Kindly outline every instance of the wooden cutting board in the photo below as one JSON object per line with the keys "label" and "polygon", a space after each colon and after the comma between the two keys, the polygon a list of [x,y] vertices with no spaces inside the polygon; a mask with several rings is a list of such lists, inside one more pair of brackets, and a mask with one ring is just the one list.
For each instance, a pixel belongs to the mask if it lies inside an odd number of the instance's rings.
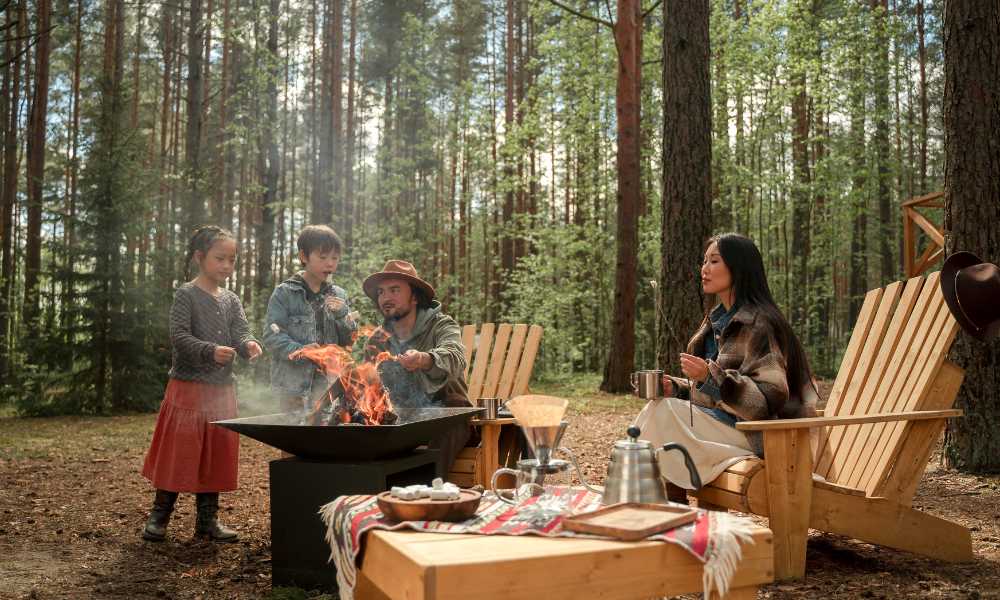
{"label": "wooden cutting board", "polygon": [[626,541],[639,540],[693,521],[697,519],[697,510],[689,507],[656,504],[634,503],[617,503],[592,512],[580,514],[564,519],[563,527],[571,531],[611,537]]}

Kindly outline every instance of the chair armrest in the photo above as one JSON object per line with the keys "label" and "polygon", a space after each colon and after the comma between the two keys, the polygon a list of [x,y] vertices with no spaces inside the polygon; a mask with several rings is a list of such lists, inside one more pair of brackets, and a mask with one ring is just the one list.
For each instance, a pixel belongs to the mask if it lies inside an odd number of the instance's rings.
{"label": "chair armrest", "polygon": [[881,413],[865,415],[851,415],[789,419],[781,419],[758,421],[746,421],[736,423],[736,429],[742,431],[755,431],[784,430],[831,426],[840,426],[857,424],[949,418],[961,416],[963,412],[957,409],[930,411],[914,411],[894,413]]}

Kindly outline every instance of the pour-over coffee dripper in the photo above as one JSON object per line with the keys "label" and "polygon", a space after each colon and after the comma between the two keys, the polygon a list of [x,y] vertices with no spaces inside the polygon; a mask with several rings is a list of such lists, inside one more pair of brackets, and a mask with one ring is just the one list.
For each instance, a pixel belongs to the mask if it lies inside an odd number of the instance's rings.
{"label": "pour-over coffee dripper", "polygon": [[[493,475],[490,486],[502,501],[512,504],[518,504],[518,496],[536,496],[545,492],[543,486],[546,475],[566,471],[572,466],[581,482],[589,490],[600,493],[584,480],[574,455],[569,449],[559,445],[568,423],[562,419],[567,404],[566,400],[548,396],[520,396],[507,403],[518,422],[534,458],[528,458],[517,461],[515,469],[507,468],[498,469]],[[511,500],[498,493],[496,489],[497,478],[505,474],[515,477],[515,498]],[[556,451],[567,456],[569,460],[553,457]]]}

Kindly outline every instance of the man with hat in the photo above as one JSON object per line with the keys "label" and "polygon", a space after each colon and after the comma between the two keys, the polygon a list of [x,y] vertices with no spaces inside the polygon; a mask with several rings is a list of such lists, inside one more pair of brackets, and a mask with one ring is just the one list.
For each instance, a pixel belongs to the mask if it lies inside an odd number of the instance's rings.
{"label": "man with hat", "polygon": [[[444,314],[433,287],[420,278],[412,263],[400,260],[389,260],[381,271],[368,276],[363,283],[364,293],[373,300],[384,319],[383,328],[388,335],[384,340],[373,340],[374,351],[386,350],[396,357],[409,386],[429,398],[431,404],[448,407],[471,407],[464,375],[467,365],[459,326],[453,318]],[[440,450],[439,469],[446,474],[457,456],[470,437],[469,427],[461,424],[430,444]],[[395,405],[400,405],[412,399],[393,394],[395,385],[385,384]],[[387,362],[381,366],[392,369],[393,365]]]}

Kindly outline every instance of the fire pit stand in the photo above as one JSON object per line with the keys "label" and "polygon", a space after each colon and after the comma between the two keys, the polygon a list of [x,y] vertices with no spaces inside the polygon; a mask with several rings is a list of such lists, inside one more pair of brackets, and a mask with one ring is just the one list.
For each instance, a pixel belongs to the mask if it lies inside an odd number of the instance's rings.
{"label": "fire pit stand", "polygon": [[324,539],[325,528],[318,514],[319,507],[342,495],[375,494],[399,485],[426,484],[445,473],[437,473],[438,451],[418,448],[455,428],[468,427],[469,418],[482,411],[478,408],[425,407],[394,409],[398,419],[391,425],[302,425],[302,415],[291,413],[264,415],[218,421],[213,424],[238,432],[295,456],[269,462],[271,518],[272,585],[293,585],[308,589],[336,587],[336,567],[327,563],[330,551]]}
{"label": "fire pit stand", "polygon": [[270,461],[269,466],[271,519],[272,586],[296,586],[307,589],[319,588],[332,590],[336,588],[336,569],[327,561],[331,550],[324,540],[325,528],[318,513],[319,507],[340,495],[351,494],[374,494],[398,485],[425,484],[441,474],[437,472],[436,463],[439,453],[435,450],[417,450],[405,456],[359,462],[336,462],[309,460],[293,457]]}

